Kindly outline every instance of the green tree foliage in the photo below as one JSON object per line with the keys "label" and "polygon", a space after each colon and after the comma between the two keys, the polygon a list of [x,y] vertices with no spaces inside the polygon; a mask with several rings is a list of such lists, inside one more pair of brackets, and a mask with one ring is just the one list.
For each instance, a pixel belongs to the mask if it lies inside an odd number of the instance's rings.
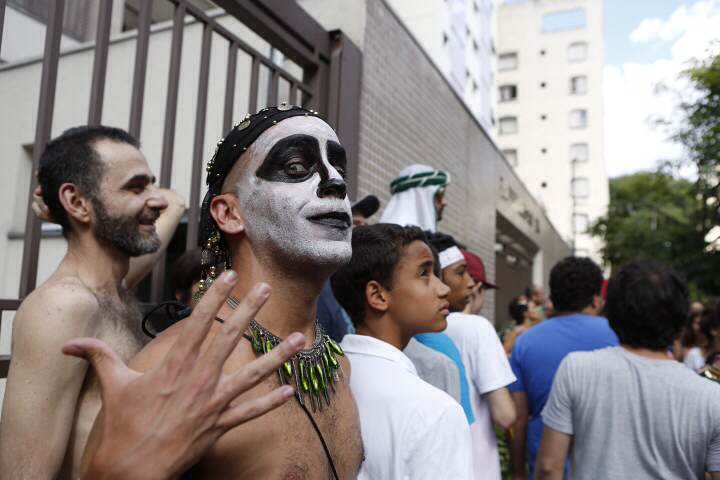
{"label": "green tree foliage", "polygon": [[720,253],[705,241],[708,232],[720,223],[720,78],[720,55],[714,55],[682,73],[692,86],[685,98],[679,105],[673,122],[665,122],[673,131],[672,138],[683,145],[685,154],[676,167],[691,166],[697,173],[696,180],[690,181],[678,178],[666,169],[653,173],[643,172],[610,180],[610,202],[608,214],[591,226],[591,233],[605,240],[603,252],[605,262],[614,269],[634,258],[649,257],[668,263],[686,276],[696,298],[716,297],[720,295]]}
{"label": "green tree foliage", "polygon": [[693,87],[689,99],[682,102],[679,107],[680,121],[676,123],[675,132],[673,138],[684,146],[685,154],[682,163],[691,165],[697,170],[697,181],[695,185],[695,191],[702,199],[699,219],[703,230],[707,231],[714,226],[720,224],[720,215],[718,209],[718,201],[720,194],[720,105],[720,54],[701,62],[683,73]]}
{"label": "green tree foliage", "polygon": [[695,194],[695,185],[688,180],[674,178],[671,174],[663,172],[642,172],[610,180],[610,204],[607,216],[601,218],[591,227],[590,232],[604,240],[602,253],[605,263],[614,269],[636,258],[653,258],[669,264],[685,274],[690,279],[697,276],[699,268],[708,254],[705,250],[704,234],[697,223],[697,214],[700,203]]}

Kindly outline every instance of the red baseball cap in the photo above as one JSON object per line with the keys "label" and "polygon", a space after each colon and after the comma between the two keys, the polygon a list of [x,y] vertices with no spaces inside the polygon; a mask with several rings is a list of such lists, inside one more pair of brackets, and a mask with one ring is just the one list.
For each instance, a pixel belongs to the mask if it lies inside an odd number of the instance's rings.
{"label": "red baseball cap", "polygon": [[498,289],[498,286],[488,281],[484,264],[481,258],[473,253],[466,250],[461,250],[466,260],[468,272],[475,282],[481,283],[486,289]]}

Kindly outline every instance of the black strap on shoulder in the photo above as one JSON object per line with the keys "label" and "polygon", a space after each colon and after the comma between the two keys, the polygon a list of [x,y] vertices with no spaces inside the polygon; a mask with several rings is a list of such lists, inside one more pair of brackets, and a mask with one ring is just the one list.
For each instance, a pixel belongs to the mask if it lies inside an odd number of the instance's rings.
{"label": "black strap on shoulder", "polygon": [[298,403],[307,416],[315,430],[320,440],[326,456],[330,465],[335,480],[340,480],[330,452],[325,440],[317,424],[311,414],[308,410],[306,406],[299,402],[298,399]]}
{"label": "black strap on shoulder", "polygon": [[[314,429],[321,443],[327,459],[331,468],[333,474],[334,480],[339,480],[339,478],[333,459],[323,435],[313,417],[309,411],[306,406],[301,403],[296,395],[295,397],[299,405],[302,409],[308,418]],[[243,337],[250,342],[252,342],[252,338],[248,334],[243,334]],[[223,322],[221,319],[217,319],[218,321]]]}

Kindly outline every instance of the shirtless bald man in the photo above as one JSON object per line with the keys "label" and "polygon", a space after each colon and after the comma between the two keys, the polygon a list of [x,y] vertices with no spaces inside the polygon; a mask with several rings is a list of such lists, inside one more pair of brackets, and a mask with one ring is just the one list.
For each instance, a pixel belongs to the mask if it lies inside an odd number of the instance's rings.
{"label": "shirtless bald man", "polygon": [[[222,322],[230,317],[238,299],[245,298],[252,286],[261,281],[270,285],[273,292],[246,332],[247,339],[239,343],[225,362],[224,371],[229,374],[252,362],[260,353],[297,330],[307,339],[304,349],[274,375],[237,399],[245,402],[274,390],[281,380],[301,392],[296,399],[263,416],[239,426],[223,435],[191,470],[192,479],[353,479],[357,476],[363,456],[357,409],[349,388],[350,366],[338,346],[321,334],[315,317],[320,290],[332,273],[351,258],[351,212],[344,178],[346,166],[345,152],[332,128],[310,111],[281,104],[248,117],[226,136],[208,167],[208,190],[202,215],[204,288],[226,267],[239,271],[239,279],[217,316],[204,348],[221,332]],[[130,364],[133,369],[145,372],[161,362],[178,338],[185,320],[173,325],[149,344]],[[92,455],[92,439],[85,454]]]}
{"label": "shirtless bald man", "polygon": [[151,171],[134,138],[122,130],[99,126],[72,128],[49,143],[41,157],[38,175],[44,201],[53,220],[61,225],[68,244],[66,253],[56,271],[24,300],[14,318],[12,356],[0,426],[0,467],[3,477],[21,479],[77,478],[86,440],[101,405],[96,377],[85,361],[63,355],[61,349],[65,342],[76,337],[94,337],[104,340],[126,361],[133,357],[145,343],[140,329],[141,313],[128,290],[147,274],[170,239],[185,210],[184,201],[174,192],[157,188]]}

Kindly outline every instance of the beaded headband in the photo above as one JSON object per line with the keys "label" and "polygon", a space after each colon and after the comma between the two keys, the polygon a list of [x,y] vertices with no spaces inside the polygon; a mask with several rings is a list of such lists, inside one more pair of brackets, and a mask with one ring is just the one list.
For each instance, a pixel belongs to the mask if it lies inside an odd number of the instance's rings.
{"label": "beaded headband", "polygon": [[223,183],[239,158],[254,142],[265,131],[281,121],[291,117],[300,116],[318,116],[318,112],[283,102],[275,107],[267,107],[252,115],[246,115],[240,123],[235,124],[229,133],[217,143],[216,151],[207,166],[207,180],[208,190],[203,200],[200,215],[200,244],[202,248],[201,261],[201,277],[197,297],[202,296],[216,278],[225,270],[231,267],[229,253],[226,242],[210,213],[210,205],[213,198],[221,193]]}

